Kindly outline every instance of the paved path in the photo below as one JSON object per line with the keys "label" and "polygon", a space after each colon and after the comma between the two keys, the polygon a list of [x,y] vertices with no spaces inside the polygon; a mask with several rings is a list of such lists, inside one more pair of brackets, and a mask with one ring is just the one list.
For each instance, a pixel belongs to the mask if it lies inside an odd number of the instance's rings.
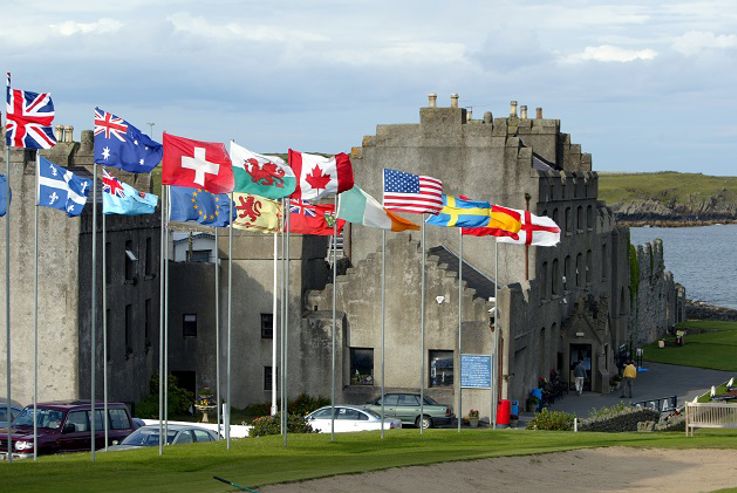
{"label": "paved path", "polygon": [[737,373],[657,363],[645,362],[645,367],[648,371],[640,372],[633,387],[633,399],[619,397],[621,390],[605,394],[586,392],[579,397],[573,392],[557,400],[550,408],[574,413],[580,417],[587,417],[592,408],[599,408],[613,405],[621,401],[628,403],[677,395],[679,406],[713,386],[722,383],[733,377],[737,377]]}

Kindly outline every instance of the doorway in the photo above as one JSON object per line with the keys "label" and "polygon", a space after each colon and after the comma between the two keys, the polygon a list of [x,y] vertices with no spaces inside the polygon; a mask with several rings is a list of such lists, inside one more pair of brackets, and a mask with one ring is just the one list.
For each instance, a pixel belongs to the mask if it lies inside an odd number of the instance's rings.
{"label": "doorway", "polygon": [[592,348],[591,344],[570,344],[569,361],[569,383],[574,381],[573,371],[579,361],[582,361],[583,365],[586,370],[587,376],[585,381],[583,391],[592,391],[592,377],[593,373],[592,362]]}

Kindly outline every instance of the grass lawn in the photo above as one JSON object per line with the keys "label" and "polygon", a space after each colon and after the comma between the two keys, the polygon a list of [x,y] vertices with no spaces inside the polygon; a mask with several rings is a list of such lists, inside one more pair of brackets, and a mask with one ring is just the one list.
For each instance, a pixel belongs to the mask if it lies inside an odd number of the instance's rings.
{"label": "grass lawn", "polygon": [[696,205],[715,196],[721,196],[726,201],[733,203],[737,201],[737,177],[710,176],[699,173],[679,173],[670,171],[651,173],[600,173],[599,184],[599,199],[606,201],[608,204],[625,203],[638,199],[651,199],[660,201],[666,204],[675,203],[679,204]]}
{"label": "grass lawn", "polygon": [[520,455],[615,445],[643,447],[696,448],[737,448],[737,432],[730,430],[699,431],[695,438],[686,438],[683,433],[579,433],[565,432],[465,430],[459,434],[454,430],[429,430],[421,439],[417,429],[389,431],[382,443],[378,433],[341,434],[334,443],[328,435],[291,435],[288,448],[283,448],[280,436],[234,440],[230,451],[226,451],[224,442],[167,448],[165,457],[159,458],[155,447],[144,450],[112,453],[99,452],[96,464],[91,463],[88,454],[43,457],[37,462],[17,461],[11,465],[0,463],[0,479],[4,491],[41,492],[141,492],[146,491],[169,492],[216,492],[233,491],[228,486],[213,480],[212,475],[218,475],[243,485],[256,486],[271,483],[382,469],[399,466],[514,455]]}
{"label": "grass lawn", "polygon": [[[707,321],[689,321],[679,324],[678,328],[686,329],[685,346],[675,346],[675,338],[666,337],[666,347],[661,349],[656,343],[645,346],[644,359],[655,362],[737,372],[737,322]],[[697,334],[689,330],[689,328],[705,330],[705,332]]]}

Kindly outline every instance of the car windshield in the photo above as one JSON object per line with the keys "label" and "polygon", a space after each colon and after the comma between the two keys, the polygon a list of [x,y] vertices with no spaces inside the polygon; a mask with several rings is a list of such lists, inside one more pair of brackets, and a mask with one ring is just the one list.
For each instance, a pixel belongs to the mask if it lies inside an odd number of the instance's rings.
{"label": "car windshield", "polygon": [[[36,413],[36,423],[39,428],[54,429],[58,429],[60,426],[64,416],[63,412],[58,410],[45,408],[37,408]],[[33,427],[33,407],[27,407],[17,416],[12,425],[17,427],[24,426]]]}
{"label": "car windshield", "polygon": [[[121,443],[121,445],[142,446],[154,446],[159,444],[159,429],[139,429],[127,436]],[[177,432],[173,430],[169,430],[167,436],[167,444],[171,444],[176,436]]]}
{"label": "car windshield", "polygon": [[363,412],[375,418],[380,419],[381,419],[381,415],[378,413],[370,409],[364,408],[362,408],[362,412]]}
{"label": "car windshield", "polygon": [[440,405],[439,403],[430,397],[426,396],[424,396],[424,403],[430,405]]}

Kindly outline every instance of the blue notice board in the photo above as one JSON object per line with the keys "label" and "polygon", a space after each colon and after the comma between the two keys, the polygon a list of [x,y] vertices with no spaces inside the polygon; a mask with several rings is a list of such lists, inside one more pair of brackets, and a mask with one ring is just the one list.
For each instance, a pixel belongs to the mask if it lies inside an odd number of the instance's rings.
{"label": "blue notice board", "polygon": [[478,354],[461,354],[461,388],[468,388],[491,389],[492,373],[491,356]]}

